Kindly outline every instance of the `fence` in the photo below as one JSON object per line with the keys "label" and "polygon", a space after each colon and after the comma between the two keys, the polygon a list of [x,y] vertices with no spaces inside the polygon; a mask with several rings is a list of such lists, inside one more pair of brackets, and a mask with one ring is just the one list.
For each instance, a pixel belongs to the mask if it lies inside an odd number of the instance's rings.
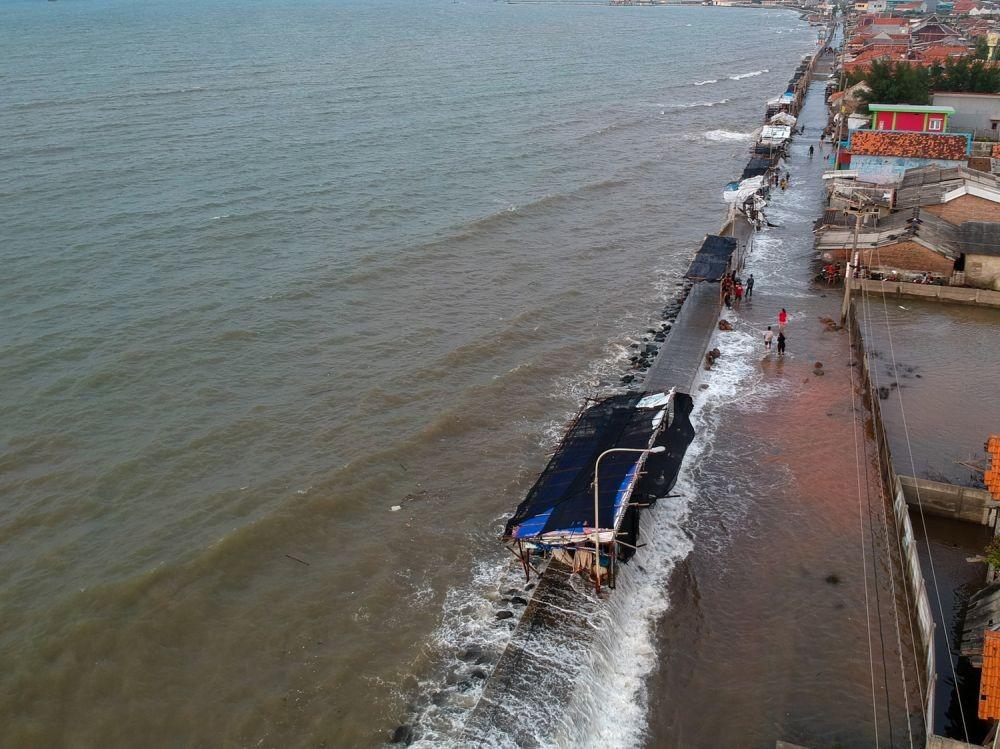
{"label": "fence", "polygon": [[916,617],[924,650],[924,666],[926,690],[923,707],[927,738],[934,736],[934,708],[936,681],[935,650],[934,638],[935,624],[920,563],[915,535],[909,515],[903,487],[893,467],[887,435],[882,419],[878,395],[873,384],[863,341],[857,322],[855,306],[852,301],[849,312],[852,343],[860,360],[861,378],[872,414],[876,444],[885,488],[892,501],[893,509],[902,556],[901,561],[911,596],[916,605]]}

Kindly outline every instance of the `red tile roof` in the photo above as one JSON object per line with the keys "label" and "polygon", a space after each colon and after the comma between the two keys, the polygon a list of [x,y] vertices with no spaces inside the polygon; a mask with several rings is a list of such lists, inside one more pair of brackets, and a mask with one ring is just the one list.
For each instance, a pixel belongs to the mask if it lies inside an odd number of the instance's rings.
{"label": "red tile roof", "polygon": [[980,3],[973,0],[954,0],[953,8],[953,12],[959,14],[966,14],[973,9],[981,7]]}
{"label": "red tile roof", "polygon": [[844,63],[843,67],[845,71],[850,72],[860,69],[868,69],[873,61],[879,60],[900,61],[906,61],[906,55],[901,52],[879,48],[864,51],[851,61]]}
{"label": "red tile roof", "polygon": [[900,132],[896,131],[871,131],[859,130],[852,133],[850,143],[851,155],[863,155],[950,160],[967,160],[968,141],[966,137],[959,135]]}
{"label": "red tile roof", "polygon": [[913,55],[915,59],[927,62],[932,62],[943,61],[955,57],[963,57],[968,55],[969,51],[967,47],[958,45],[933,45],[921,50],[914,50]]}

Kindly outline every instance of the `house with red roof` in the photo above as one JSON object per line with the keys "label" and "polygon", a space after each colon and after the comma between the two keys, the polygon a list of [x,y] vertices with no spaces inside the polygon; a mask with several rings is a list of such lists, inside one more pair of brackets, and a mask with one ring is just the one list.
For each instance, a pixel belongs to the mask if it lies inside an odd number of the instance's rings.
{"label": "house with red roof", "polygon": [[850,73],[869,70],[873,61],[902,62],[907,62],[907,56],[905,51],[895,51],[876,48],[864,51],[851,60],[843,64],[843,68],[845,72]]}
{"label": "house with red roof", "polygon": [[967,45],[961,44],[932,44],[922,48],[917,48],[912,51],[911,56],[913,60],[921,62],[925,65],[944,64],[949,60],[965,57],[969,54],[969,49]]}
{"label": "house with red roof", "polygon": [[973,10],[979,10],[982,6],[982,4],[976,0],[954,0],[953,7],[953,14],[958,15],[967,15]]}
{"label": "house with red roof", "polygon": [[885,130],[855,130],[850,133],[847,150],[851,155],[850,168],[857,171],[859,180],[879,184],[897,181],[910,169],[931,165],[943,167],[952,167],[966,164],[971,151],[972,135],[963,133],[912,132]]}
{"label": "house with red roof", "polygon": [[950,37],[961,39],[962,35],[958,30],[944,23],[935,16],[930,16],[912,29],[911,36],[914,44],[929,43],[938,43]]}

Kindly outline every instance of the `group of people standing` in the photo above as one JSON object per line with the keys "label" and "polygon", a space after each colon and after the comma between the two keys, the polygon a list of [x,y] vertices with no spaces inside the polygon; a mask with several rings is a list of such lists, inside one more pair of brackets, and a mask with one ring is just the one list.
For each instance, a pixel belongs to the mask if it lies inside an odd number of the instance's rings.
{"label": "group of people standing", "polygon": [[[787,326],[788,314],[785,308],[782,308],[778,316],[777,354],[782,357],[785,353],[786,345],[785,326]],[[768,326],[764,334],[764,342],[765,350],[770,352],[772,348],[772,344],[774,337],[772,326]]]}
{"label": "group of people standing", "polygon": [[[752,273],[747,278],[745,286],[734,270],[723,277],[720,286],[720,291],[726,309],[739,309],[744,295],[748,300],[753,297],[754,277]],[[776,341],[772,327],[768,325],[764,335],[764,342],[765,350],[769,352],[772,350],[772,345],[776,342],[776,349],[778,356],[783,356],[786,349],[786,341],[785,330],[788,320],[788,314],[786,308],[781,308],[778,317],[778,331]]]}
{"label": "group of people standing", "polygon": [[740,309],[744,295],[748,301],[752,298],[754,283],[753,273],[749,275],[745,286],[737,275],[736,271],[732,271],[722,278],[720,286],[720,292],[724,304],[727,309]]}

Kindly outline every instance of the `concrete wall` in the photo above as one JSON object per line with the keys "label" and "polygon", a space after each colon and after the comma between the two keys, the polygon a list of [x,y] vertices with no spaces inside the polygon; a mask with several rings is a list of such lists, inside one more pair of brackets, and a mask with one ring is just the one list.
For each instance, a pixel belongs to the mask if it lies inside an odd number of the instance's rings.
{"label": "concrete wall", "polygon": [[976,133],[976,140],[997,139],[1000,128],[992,130],[992,121],[1000,120],[1000,94],[940,93],[933,93],[933,104],[937,106],[951,106],[957,111],[949,120],[949,129]]}
{"label": "concrete wall", "polygon": [[[940,301],[975,305],[1000,309],[1000,292],[982,289],[953,286],[945,286],[886,281],[877,281],[869,279],[850,279],[851,289],[863,289],[872,293],[882,293]],[[1000,260],[996,257],[991,260]]]}
{"label": "concrete wall", "polygon": [[986,292],[992,294],[1000,291],[1000,257],[968,254],[966,258],[965,269],[965,279],[967,284],[978,289],[993,290]]}
{"label": "concrete wall", "polygon": [[917,548],[916,540],[902,484],[893,467],[891,453],[881,411],[880,401],[873,385],[869,360],[865,352],[865,345],[857,320],[855,303],[851,301],[848,316],[853,353],[859,361],[866,402],[870,406],[880,466],[884,487],[892,501],[892,506],[900,541],[908,592],[915,606],[915,613],[923,647],[922,655],[925,672],[926,693],[921,697],[927,739],[934,737],[934,709],[937,678],[934,636],[935,625]]}
{"label": "concrete wall", "polygon": [[851,169],[858,169],[860,180],[880,184],[885,184],[900,181],[907,170],[921,167],[934,165],[944,168],[949,168],[964,164],[964,161],[884,156],[858,155],[851,155]]}
{"label": "concrete wall", "polygon": [[900,475],[898,476],[906,502],[910,505],[921,505],[925,514],[976,523],[992,527],[993,523],[993,511],[997,503],[993,502],[989,491]]}
{"label": "concrete wall", "polygon": [[981,745],[975,745],[956,740],[938,736],[931,736],[927,738],[926,749],[982,749]]}

